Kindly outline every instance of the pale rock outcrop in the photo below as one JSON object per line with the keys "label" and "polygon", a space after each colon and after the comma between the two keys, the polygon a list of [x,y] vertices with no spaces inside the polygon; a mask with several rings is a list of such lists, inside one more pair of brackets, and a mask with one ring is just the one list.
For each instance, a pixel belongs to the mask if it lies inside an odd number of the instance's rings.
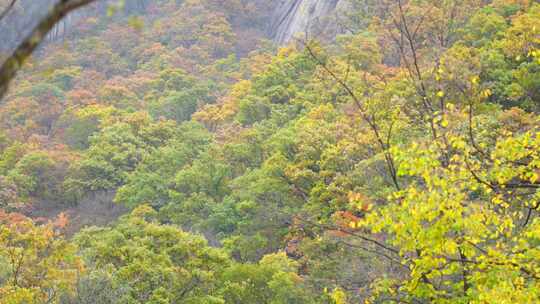
{"label": "pale rock outcrop", "polygon": [[329,27],[335,27],[335,18],[340,10],[346,9],[347,0],[276,0],[276,6],[274,10],[270,27],[270,34],[274,41],[279,44],[287,43],[297,36],[315,36],[321,33]]}

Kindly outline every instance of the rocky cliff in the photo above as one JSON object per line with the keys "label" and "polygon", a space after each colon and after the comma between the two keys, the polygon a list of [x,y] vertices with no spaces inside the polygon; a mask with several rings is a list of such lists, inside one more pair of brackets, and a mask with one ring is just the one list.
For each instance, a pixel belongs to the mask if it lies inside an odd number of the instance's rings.
{"label": "rocky cliff", "polygon": [[329,27],[335,27],[332,21],[339,11],[346,7],[346,0],[278,0],[272,17],[272,22],[270,26],[270,34],[276,43],[282,44],[287,43],[297,35],[307,35],[312,37],[321,33]]}

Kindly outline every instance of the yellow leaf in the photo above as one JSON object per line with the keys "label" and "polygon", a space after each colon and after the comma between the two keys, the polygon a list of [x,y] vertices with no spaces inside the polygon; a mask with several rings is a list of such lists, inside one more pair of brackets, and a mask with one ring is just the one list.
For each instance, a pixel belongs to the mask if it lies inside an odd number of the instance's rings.
{"label": "yellow leaf", "polygon": [[340,288],[337,288],[332,292],[331,297],[335,304],[346,304],[347,302],[347,297],[345,292]]}
{"label": "yellow leaf", "polygon": [[128,25],[134,29],[138,31],[142,30],[144,26],[144,21],[143,19],[138,17],[133,16],[128,19]]}
{"label": "yellow leaf", "polygon": [[530,178],[531,182],[531,183],[535,183],[540,180],[540,174],[536,172],[534,174],[533,172],[531,179]]}

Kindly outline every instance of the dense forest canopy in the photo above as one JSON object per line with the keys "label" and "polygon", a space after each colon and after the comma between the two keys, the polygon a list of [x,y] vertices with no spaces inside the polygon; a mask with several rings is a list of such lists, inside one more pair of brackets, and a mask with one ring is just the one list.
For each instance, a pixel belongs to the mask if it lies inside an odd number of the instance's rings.
{"label": "dense forest canopy", "polygon": [[[0,103],[0,304],[90,304],[243,303],[247,304],[458,303],[540,303],[540,4],[532,0],[301,0],[297,1],[227,0],[95,1],[59,20],[24,65]],[[23,7],[37,2],[20,1],[0,20],[1,58],[7,58],[25,36],[12,30],[41,18]],[[304,29],[289,37],[287,25]],[[0,0],[0,12],[12,1]]]}

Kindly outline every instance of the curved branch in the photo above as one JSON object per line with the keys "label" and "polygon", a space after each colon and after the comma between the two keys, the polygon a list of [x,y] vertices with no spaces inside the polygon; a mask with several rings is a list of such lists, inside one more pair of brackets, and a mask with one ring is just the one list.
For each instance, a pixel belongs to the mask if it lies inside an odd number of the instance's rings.
{"label": "curved branch", "polygon": [[30,56],[44,39],[53,27],[70,12],[95,1],[96,0],[61,0],[56,3],[42,20],[34,27],[32,31],[6,60],[0,68],[0,101],[6,93],[11,82],[24,63]]}

